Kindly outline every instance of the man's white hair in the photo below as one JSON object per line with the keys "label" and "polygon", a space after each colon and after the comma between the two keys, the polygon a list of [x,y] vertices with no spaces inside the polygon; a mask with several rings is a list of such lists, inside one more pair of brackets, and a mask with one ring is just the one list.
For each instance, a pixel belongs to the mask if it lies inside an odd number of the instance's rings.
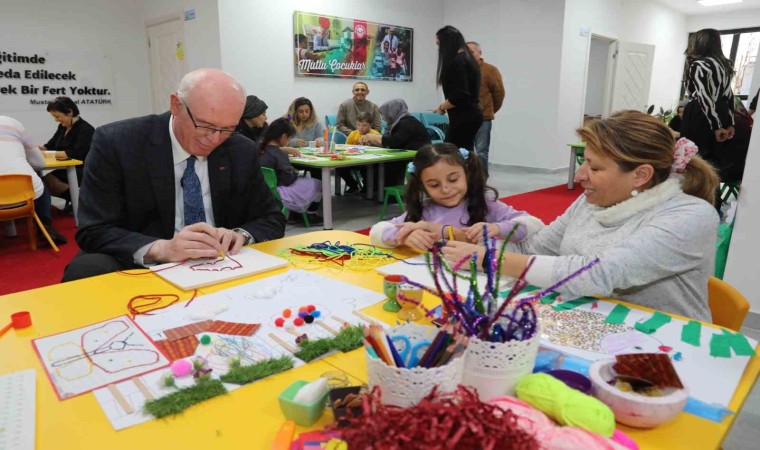
{"label": "man's white hair", "polygon": [[246,98],[246,91],[240,82],[231,75],[218,69],[200,69],[187,73],[182,79],[177,90],[177,95],[182,99],[188,98],[197,85],[212,71],[223,73],[229,77],[231,87],[239,92],[244,102]]}

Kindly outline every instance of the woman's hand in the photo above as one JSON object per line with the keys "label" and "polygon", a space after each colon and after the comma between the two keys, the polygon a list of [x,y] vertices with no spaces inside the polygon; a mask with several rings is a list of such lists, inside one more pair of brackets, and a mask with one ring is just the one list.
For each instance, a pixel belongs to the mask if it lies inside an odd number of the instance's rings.
{"label": "woman's hand", "polygon": [[723,142],[733,137],[734,130],[733,126],[728,128],[721,128],[714,131],[716,141],[721,142]]}
{"label": "woman's hand", "polygon": [[360,143],[363,145],[378,146],[382,146],[382,136],[380,135],[373,134],[367,133],[369,134],[363,135],[360,139]]}
{"label": "woman's hand", "polygon": [[458,241],[454,241],[448,240],[442,250],[444,257],[450,264],[455,264],[464,259],[471,256],[475,253],[477,253],[477,266],[478,270],[482,270],[482,264],[485,253],[485,247],[464,242]]}
{"label": "woman's hand", "polygon": [[501,228],[496,224],[483,222],[479,222],[465,229],[465,236],[468,242],[479,244],[483,244],[483,226],[486,225],[488,232],[488,237],[491,238],[500,236],[501,232]]}
{"label": "woman's hand", "polygon": [[435,113],[442,115],[446,114],[446,109],[445,109],[443,104],[439,105],[432,111]]}

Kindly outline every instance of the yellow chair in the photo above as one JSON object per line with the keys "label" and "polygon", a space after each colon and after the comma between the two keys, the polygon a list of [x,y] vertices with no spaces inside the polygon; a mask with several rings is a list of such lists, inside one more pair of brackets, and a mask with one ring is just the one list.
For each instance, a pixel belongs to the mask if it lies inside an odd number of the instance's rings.
{"label": "yellow chair", "polygon": [[37,236],[34,229],[34,221],[36,221],[40,229],[53,249],[58,253],[59,250],[34,211],[34,202],[35,194],[31,176],[28,175],[12,174],[10,175],[0,175],[0,221],[12,220],[26,218],[28,233],[32,250],[37,250]]}
{"label": "yellow chair", "polygon": [[708,282],[708,301],[712,316],[712,323],[735,331],[739,331],[749,311],[749,304],[745,297],[737,290],[732,286],[724,281],[711,276]]}

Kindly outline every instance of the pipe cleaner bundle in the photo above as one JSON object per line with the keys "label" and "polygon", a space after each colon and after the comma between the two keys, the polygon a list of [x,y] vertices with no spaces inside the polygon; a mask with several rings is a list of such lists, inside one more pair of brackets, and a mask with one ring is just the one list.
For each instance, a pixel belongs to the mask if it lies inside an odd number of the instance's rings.
{"label": "pipe cleaner bundle", "polygon": [[328,267],[358,271],[368,271],[380,266],[387,264],[389,259],[399,260],[390,253],[384,252],[369,244],[342,244],[338,241],[334,243],[326,241],[307,245],[297,245],[292,248],[285,248],[278,255],[287,260],[296,267],[307,270],[313,270]]}
{"label": "pipe cleaner bundle", "polygon": [[[599,262],[598,258],[561,281],[531,297],[512,302],[520,291],[529,285],[525,278],[533,262],[532,258],[503,301],[499,298],[498,287],[500,283],[503,256],[510,238],[517,229],[517,224],[511,231],[498,249],[496,238],[489,238],[485,224],[483,228],[485,248],[483,267],[486,275],[486,285],[481,289],[478,285],[477,276],[478,254],[474,253],[451,265],[443,258],[441,247],[445,245],[445,241],[434,246],[431,253],[426,254],[426,261],[436,288],[434,291],[404,277],[404,281],[431,293],[441,299],[445,316],[450,320],[459,322],[469,336],[492,342],[522,341],[530,339],[536,334],[538,319],[534,306],[537,301],[592,267]],[[458,295],[458,283],[469,283],[469,288],[466,297],[462,298]],[[470,272],[462,271],[463,267],[468,267]],[[413,301],[400,296],[403,301]],[[428,316],[433,313],[428,309]]]}

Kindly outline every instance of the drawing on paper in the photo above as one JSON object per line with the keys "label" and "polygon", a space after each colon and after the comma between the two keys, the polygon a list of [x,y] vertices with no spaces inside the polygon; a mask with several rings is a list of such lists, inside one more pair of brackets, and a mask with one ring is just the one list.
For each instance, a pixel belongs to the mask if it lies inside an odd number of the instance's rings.
{"label": "drawing on paper", "polygon": [[51,336],[34,340],[35,347],[53,385],[60,398],[66,398],[84,393],[109,384],[168,365],[168,360],[136,325],[127,316],[118,318]]}
{"label": "drawing on paper", "polygon": [[213,272],[237,270],[242,268],[242,264],[227,254],[224,258],[211,258],[200,260],[195,260],[188,263],[188,268],[193,271],[209,271]]}

